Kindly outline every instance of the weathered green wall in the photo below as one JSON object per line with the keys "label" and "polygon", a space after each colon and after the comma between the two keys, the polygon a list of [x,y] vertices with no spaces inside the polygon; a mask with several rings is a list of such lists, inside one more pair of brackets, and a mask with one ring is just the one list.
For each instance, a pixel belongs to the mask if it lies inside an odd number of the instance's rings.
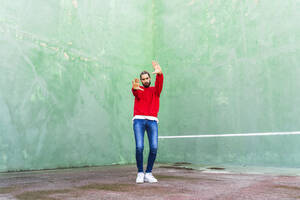
{"label": "weathered green wall", "polygon": [[152,49],[152,1],[122,0],[101,1],[91,0],[80,1],[76,0],[45,1],[35,0],[24,0],[12,1],[6,0],[1,2],[0,14],[0,171],[37,169],[133,162],[135,149],[131,123],[133,102],[133,98],[130,92],[132,79],[146,66],[151,67]]}
{"label": "weathered green wall", "polygon": [[[166,82],[162,99],[160,114],[160,135],[187,135],[239,133],[253,133],[287,131],[300,131],[300,97],[299,93],[300,83],[300,25],[300,2],[296,0],[286,1],[262,1],[258,0],[244,1],[233,0],[227,1],[217,0],[203,1],[191,0],[187,1],[177,0],[157,0],[155,7],[155,18],[154,41],[155,55],[165,68]],[[159,160],[171,162],[182,161],[197,163],[262,165],[275,166],[300,166],[300,136],[257,136],[251,137],[173,139],[166,139],[160,140]]]}
{"label": "weathered green wall", "polygon": [[[133,110],[133,98],[130,91],[132,79],[145,69],[151,71],[151,60],[156,59],[161,63],[165,76],[164,89],[161,98],[160,123],[159,135],[177,135],[290,131],[300,131],[299,85],[300,69],[299,12],[300,8],[299,1],[262,1],[258,0],[244,1],[152,0],[154,1],[122,0],[99,1],[93,0],[67,0],[53,1],[23,0],[15,1],[3,0],[0,7],[0,171],[99,165],[117,163],[134,163],[134,142],[131,119]],[[300,166],[300,136],[266,136],[260,137],[177,139],[160,140],[158,161],[164,162],[186,161],[196,163],[284,166]]]}

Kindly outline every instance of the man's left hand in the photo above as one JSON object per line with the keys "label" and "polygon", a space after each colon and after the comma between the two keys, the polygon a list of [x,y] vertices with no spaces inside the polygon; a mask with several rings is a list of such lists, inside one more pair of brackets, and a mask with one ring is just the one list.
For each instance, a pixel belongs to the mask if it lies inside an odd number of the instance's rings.
{"label": "man's left hand", "polygon": [[160,65],[159,66],[158,62],[154,61],[152,61],[152,63],[154,70],[153,74],[160,74],[158,75],[162,74],[162,71]]}

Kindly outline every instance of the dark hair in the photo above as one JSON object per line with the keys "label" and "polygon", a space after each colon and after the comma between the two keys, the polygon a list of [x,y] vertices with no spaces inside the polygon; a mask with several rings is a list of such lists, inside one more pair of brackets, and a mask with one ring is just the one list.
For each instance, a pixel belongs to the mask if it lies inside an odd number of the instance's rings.
{"label": "dark hair", "polygon": [[141,77],[143,76],[141,75],[148,74],[149,78],[151,78],[150,73],[146,71],[142,71],[144,72],[141,72],[140,77],[141,80],[142,78]]}

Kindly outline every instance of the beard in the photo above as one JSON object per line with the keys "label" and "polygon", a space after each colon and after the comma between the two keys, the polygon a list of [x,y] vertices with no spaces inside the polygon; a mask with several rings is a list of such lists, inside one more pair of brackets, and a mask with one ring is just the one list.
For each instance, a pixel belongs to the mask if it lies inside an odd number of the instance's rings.
{"label": "beard", "polygon": [[145,88],[147,88],[151,85],[151,81],[148,81],[150,82],[143,84],[145,83],[142,83]]}

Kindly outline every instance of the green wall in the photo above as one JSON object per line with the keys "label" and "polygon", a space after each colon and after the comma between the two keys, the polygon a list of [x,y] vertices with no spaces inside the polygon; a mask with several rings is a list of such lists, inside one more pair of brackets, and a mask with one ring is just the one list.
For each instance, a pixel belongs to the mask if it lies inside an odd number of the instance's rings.
{"label": "green wall", "polygon": [[[188,0],[190,1],[174,0],[164,1],[160,0],[155,7],[155,30],[154,34],[155,54],[166,69],[166,81],[160,114],[160,135],[186,135],[251,133],[300,131],[300,109],[299,105],[300,71],[300,25],[300,2],[296,0],[288,1],[240,1],[236,0],[228,1],[214,0],[206,1]],[[256,165],[265,166],[284,166],[295,167],[300,165],[300,136],[258,136],[252,137],[169,139],[160,140],[159,160],[171,162],[182,161],[197,163],[220,164]]]}
{"label": "green wall", "polygon": [[[300,131],[299,85],[298,78],[300,74],[299,10],[300,6],[298,0],[284,1],[242,1],[234,0],[230,1],[212,0],[208,1],[156,0],[151,1],[125,0],[98,1],[94,0],[71,0],[49,1],[25,0],[13,1],[5,0],[1,2],[0,13],[0,171],[56,168],[62,167],[90,166],[117,163],[135,163],[135,150],[132,129],[133,96],[130,91],[132,79],[145,69],[151,71],[151,59],[159,60],[165,75],[165,84],[161,99],[159,135],[186,135],[286,131]],[[264,136],[264,137],[181,139],[159,140],[158,162],[172,162],[183,161],[196,163],[282,166],[298,166],[300,162],[300,136]]]}
{"label": "green wall", "polygon": [[134,162],[134,139],[132,135],[132,116],[133,98],[130,92],[132,79],[147,65],[151,68],[152,48],[152,2],[131,0],[131,1],[120,0],[102,1],[89,0],[81,1],[71,0],[67,1],[63,0],[57,1],[24,0],[12,1],[6,0],[1,2],[0,11],[0,160],[0,171],[38,169],[65,167],[100,165],[106,164]]}

